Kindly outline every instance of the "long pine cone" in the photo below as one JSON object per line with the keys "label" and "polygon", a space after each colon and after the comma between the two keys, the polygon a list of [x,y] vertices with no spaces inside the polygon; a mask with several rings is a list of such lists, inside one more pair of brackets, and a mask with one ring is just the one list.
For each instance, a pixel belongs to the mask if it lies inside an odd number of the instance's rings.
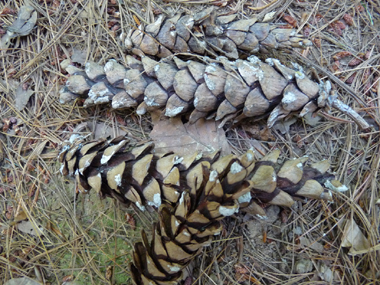
{"label": "long pine cone", "polygon": [[265,63],[253,55],[247,60],[237,60],[233,62],[224,59],[207,63],[190,60],[185,62],[175,57],[158,63],[148,57],[143,57],[141,62],[127,55],[127,68],[119,64],[115,60],[111,60],[104,66],[91,62],[87,63],[84,71],[70,65],[65,67],[71,75],[60,92],[61,103],[67,103],[80,96],[85,98],[84,107],[110,102],[113,109],[132,107],[137,107],[137,114],[143,114],[150,110],[165,108],[165,116],[172,117],[191,111],[189,122],[193,123],[203,117],[209,117],[213,114],[216,120],[226,120],[234,119],[238,121],[246,117],[257,117],[269,114],[268,123],[270,127],[278,120],[295,111],[299,112],[301,116],[325,106],[332,86],[329,82],[319,84],[306,76],[300,66],[294,64],[294,68],[288,68],[275,59],[267,59]]}
{"label": "long pine cone", "polygon": [[197,154],[191,154],[181,157],[171,153],[158,155],[154,153],[154,144],[148,143],[133,147],[125,136],[108,140],[104,139],[88,142],[77,140],[63,148],[58,160],[62,163],[61,174],[75,176],[80,190],[85,192],[92,189],[98,192],[101,197],[109,196],[117,199],[126,204],[133,203],[143,211],[147,205],[158,207],[159,222],[154,225],[152,241],[148,242],[146,234],[142,232],[143,241],[135,244],[131,270],[135,284],[177,284],[182,278],[182,270],[200,251],[202,247],[209,244],[214,236],[219,234],[222,228],[219,220],[238,212],[240,208],[258,206],[255,202],[268,203],[284,206],[292,206],[295,197],[304,198],[331,199],[330,192],[324,189],[323,185],[333,188],[345,187],[335,180],[333,175],[328,174],[329,162],[323,161],[306,165],[307,157],[290,160],[278,165],[279,150],[275,150],[259,161],[255,161],[253,151],[249,150],[241,156],[229,155],[220,158],[218,151],[205,158]]}
{"label": "long pine cone", "polygon": [[[267,155],[259,161],[254,161],[254,152],[250,150],[240,157],[231,154],[221,158],[218,151],[208,156],[203,156],[195,152],[182,157],[172,153],[162,154],[155,154],[153,142],[137,146],[132,146],[127,138],[122,136],[110,140],[102,139],[89,142],[84,142],[77,140],[72,144],[65,146],[59,156],[59,160],[62,164],[61,174],[75,176],[80,190],[86,192],[93,188],[102,197],[113,197],[126,204],[133,202],[143,211],[147,204],[159,208],[163,204],[177,205],[183,193],[188,193],[193,201],[199,201],[199,195],[215,184],[214,181],[220,181],[219,189],[220,193],[228,189],[228,195],[234,197],[243,193],[247,195],[244,199],[252,200],[284,206],[292,206],[294,197],[305,197],[319,199],[329,199],[329,192],[324,191],[323,184],[335,177],[327,172],[330,165],[326,160],[306,166],[308,158],[304,157],[287,161],[280,165],[277,161],[280,152],[276,150]],[[242,202],[243,207],[249,205]]]}
{"label": "long pine cone", "polygon": [[304,48],[312,45],[312,42],[301,35],[294,29],[285,28],[281,25],[261,22],[255,17],[248,19],[237,20],[237,14],[222,16],[216,16],[215,13],[211,13],[212,8],[192,15],[184,15],[178,14],[171,18],[167,18],[164,14],[159,15],[155,22],[146,26],[132,29],[125,40],[125,45],[128,50],[140,56],[147,55],[163,58],[167,57],[176,53],[187,53],[216,56],[221,55],[225,56],[231,59],[238,59],[241,54],[250,54],[260,52],[267,52],[274,49],[296,48]]}

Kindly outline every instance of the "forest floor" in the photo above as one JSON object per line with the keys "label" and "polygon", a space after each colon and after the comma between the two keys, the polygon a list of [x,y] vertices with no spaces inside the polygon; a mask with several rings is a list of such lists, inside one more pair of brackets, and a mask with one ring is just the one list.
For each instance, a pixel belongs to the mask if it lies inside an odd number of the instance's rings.
{"label": "forest floor", "polygon": [[[140,239],[140,229],[150,229],[156,214],[124,207],[112,199],[98,199],[96,193],[79,194],[72,179],[60,176],[57,158],[61,143],[69,139],[73,133],[95,137],[126,134],[137,142],[149,141],[153,125],[151,117],[137,115],[133,110],[112,111],[105,106],[84,109],[80,104],[60,105],[59,90],[69,76],[59,64],[66,59],[81,65],[90,60],[103,64],[111,58],[125,64],[126,53],[118,37],[140,23],[151,23],[159,14],[192,13],[213,5],[221,13],[237,13],[240,18],[256,16],[260,19],[270,15],[273,22],[292,26],[313,41],[313,46],[303,50],[270,53],[287,65],[296,62],[308,69],[314,68],[322,80],[330,80],[340,99],[361,114],[373,127],[369,130],[362,130],[345,115],[334,111],[320,112],[313,127],[300,119],[268,130],[264,121],[223,127],[229,151],[239,154],[252,147],[261,155],[274,148],[281,149],[281,159],[307,155],[311,161],[327,159],[331,162],[331,169],[342,183],[349,187],[349,191],[333,193],[334,202],[311,200],[299,201],[290,209],[265,205],[267,219],[263,220],[249,214],[240,213],[226,220],[224,232],[193,261],[187,270],[193,284],[380,284],[380,151],[379,147],[380,105],[380,2],[376,0],[355,1],[339,0],[332,1],[248,0],[227,1],[151,0],[138,1],[126,0],[44,0],[5,0],[0,2],[0,37],[4,37],[22,5],[31,5],[38,14],[36,24],[29,34],[11,39],[0,51],[0,284],[131,284],[129,269],[133,244]],[[263,60],[270,55],[258,54]]]}

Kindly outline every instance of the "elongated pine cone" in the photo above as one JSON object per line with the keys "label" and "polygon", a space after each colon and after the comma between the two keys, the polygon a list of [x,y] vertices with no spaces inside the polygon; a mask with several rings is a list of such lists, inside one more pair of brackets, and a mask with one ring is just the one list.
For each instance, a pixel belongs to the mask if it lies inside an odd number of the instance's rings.
{"label": "elongated pine cone", "polygon": [[200,191],[208,191],[207,183],[221,181],[219,190],[228,189],[228,194],[244,192],[257,201],[285,206],[291,206],[293,202],[292,197],[327,198],[330,192],[325,192],[322,186],[327,180],[333,179],[333,175],[327,173],[329,163],[324,161],[306,166],[307,157],[290,160],[281,165],[277,163],[280,150],[275,150],[259,161],[254,161],[254,154],[252,150],[239,157],[231,154],[220,158],[218,151],[206,157],[196,153],[180,157],[172,153],[158,155],[154,153],[154,143],[148,143],[133,147],[127,138],[121,136],[110,140],[102,139],[85,143],[78,140],[74,143],[65,147],[59,156],[59,160],[62,164],[61,174],[75,176],[80,190],[84,192],[94,189],[102,197],[113,197],[127,204],[133,201],[142,211],[147,204],[158,208],[162,203],[176,205],[184,192],[189,192],[192,199],[196,199]]}
{"label": "elongated pine cone", "polygon": [[203,117],[209,117],[214,114],[216,120],[222,120],[226,121],[234,118],[238,121],[246,117],[255,117],[270,114],[267,122],[270,127],[278,120],[295,111],[299,112],[301,116],[320,108],[325,107],[328,102],[331,86],[329,82],[319,84],[305,75],[301,67],[294,64],[294,68],[288,68],[275,59],[267,59],[265,63],[255,56],[251,56],[246,60],[237,60],[233,62],[223,59],[206,63],[190,60],[185,62],[176,57],[158,63],[148,57],[143,57],[141,62],[127,55],[127,68],[119,64],[115,60],[111,60],[104,66],[91,62],[87,63],[83,71],[71,65],[65,67],[71,75],[60,92],[61,103],[67,103],[79,96],[86,98],[84,107],[110,102],[114,109],[138,106],[137,113],[141,115],[150,110],[161,108],[165,108],[165,116],[172,117],[191,111],[190,118],[190,124]]}
{"label": "elongated pine cone", "polygon": [[329,188],[345,187],[335,180],[333,175],[328,173],[329,162],[323,161],[306,165],[307,157],[290,160],[278,165],[279,150],[275,150],[259,161],[255,161],[252,149],[240,156],[230,155],[219,157],[219,152],[215,152],[208,157],[202,157],[198,153],[180,157],[171,153],[159,155],[154,153],[154,144],[148,143],[133,147],[124,136],[108,140],[104,139],[88,142],[77,140],[63,149],[58,158],[62,165],[61,172],[65,175],[75,175],[80,191],[96,190],[101,197],[110,196],[128,204],[132,202],[143,211],[147,205],[157,207],[159,212],[159,222],[154,227],[152,242],[150,244],[143,231],[143,243],[136,243],[133,257],[132,274],[136,284],[177,284],[182,277],[182,270],[200,251],[203,246],[209,244],[212,238],[221,232],[220,220],[237,212],[242,208],[264,202],[288,207],[292,205],[295,197],[306,197],[331,200],[330,191],[324,189],[323,185]]}
{"label": "elongated pine cone", "polygon": [[265,23],[259,22],[256,17],[246,19],[236,20],[237,14],[222,16],[216,16],[210,8],[193,15],[183,15],[179,14],[171,18],[166,18],[164,14],[159,15],[155,22],[146,26],[132,29],[125,40],[125,45],[128,50],[140,56],[145,55],[149,55],[164,58],[177,53],[188,53],[217,56],[222,55],[232,59],[238,59],[241,54],[250,54],[258,52],[267,52],[274,49],[294,48],[293,47],[303,48],[313,45],[311,41],[298,34],[295,29],[290,29],[278,24]]}

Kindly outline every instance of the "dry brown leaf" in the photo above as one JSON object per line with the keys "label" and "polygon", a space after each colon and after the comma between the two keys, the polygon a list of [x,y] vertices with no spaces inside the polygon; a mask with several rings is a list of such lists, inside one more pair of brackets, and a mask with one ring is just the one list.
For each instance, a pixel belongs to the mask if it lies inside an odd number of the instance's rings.
{"label": "dry brown leaf", "polygon": [[40,225],[32,224],[32,222],[28,221],[23,221],[19,223],[16,226],[20,231],[26,233],[26,234],[30,234],[34,236],[39,236],[44,234],[44,230],[42,226]]}
{"label": "dry brown leaf", "polygon": [[218,123],[213,120],[208,120],[200,119],[195,124],[183,123],[179,117],[172,118],[162,117],[160,112],[152,113],[152,119],[154,126],[150,136],[155,143],[157,152],[168,152],[172,151],[178,155],[182,155],[196,152],[209,153],[221,149],[223,155],[231,153],[230,147],[226,138],[224,130],[218,127]]}
{"label": "dry brown leaf", "polygon": [[105,122],[96,122],[96,124],[88,123],[88,127],[93,134],[94,138],[94,139],[106,137],[111,136],[115,136],[115,131],[116,133],[117,131],[116,136],[121,135],[125,135],[128,133],[120,128],[114,128],[113,124],[112,124]]}
{"label": "dry brown leaf", "polygon": [[84,65],[86,61],[87,55],[87,54],[86,50],[74,49],[73,50],[73,54],[71,58],[72,62],[80,63],[80,64]]}
{"label": "dry brown leaf", "polygon": [[41,284],[41,283],[35,280],[31,279],[27,277],[23,277],[19,278],[14,278],[7,281],[4,285],[37,285]]}
{"label": "dry brown leaf", "polygon": [[317,252],[322,253],[324,250],[324,248],[322,244],[318,242],[314,241],[311,240],[305,237],[301,237],[299,238],[300,242],[300,245],[314,250]]}
{"label": "dry brown leaf", "polygon": [[284,121],[282,120],[276,123],[273,128],[282,133],[282,134],[289,133],[290,126],[294,124],[297,120],[298,119],[294,117],[286,121]]}
{"label": "dry brown leaf", "polygon": [[344,228],[341,246],[344,247],[350,247],[350,251],[349,253],[356,251],[366,250],[370,248],[370,244],[368,240],[364,235],[355,221],[351,219],[351,220],[347,221],[346,224]]}
{"label": "dry brown leaf", "polygon": [[25,108],[25,107],[34,91],[29,89],[25,90],[24,89],[22,84],[20,84],[17,89],[15,95],[15,107],[20,111]]}

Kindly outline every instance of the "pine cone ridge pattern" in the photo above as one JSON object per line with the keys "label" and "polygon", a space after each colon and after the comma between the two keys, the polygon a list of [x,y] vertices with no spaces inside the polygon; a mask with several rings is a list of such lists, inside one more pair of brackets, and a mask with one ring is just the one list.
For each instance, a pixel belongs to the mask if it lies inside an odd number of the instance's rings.
{"label": "pine cone ridge pattern", "polygon": [[71,65],[65,67],[71,75],[60,92],[61,103],[67,103],[80,96],[86,98],[84,105],[86,107],[98,104],[111,103],[113,109],[137,107],[137,113],[141,115],[151,110],[165,108],[165,116],[172,117],[191,111],[190,118],[190,124],[203,117],[223,121],[232,120],[236,122],[247,117],[259,117],[269,113],[268,123],[270,127],[278,120],[285,117],[292,112],[298,111],[301,116],[326,106],[331,87],[329,82],[319,84],[305,75],[302,68],[296,64],[291,68],[285,66],[275,59],[267,59],[265,63],[255,56],[251,56],[248,60],[238,60],[231,62],[226,59],[212,60],[204,58],[205,62],[190,60],[185,62],[176,57],[158,62],[148,57],[143,57],[141,62],[131,56],[127,56],[127,68],[113,60],[109,61],[104,67],[93,62],[88,62],[85,67],[85,72]]}
{"label": "pine cone ridge pattern", "polygon": [[184,15],[178,14],[171,18],[167,18],[164,14],[159,15],[155,22],[144,27],[135,28],[131,30],[125,40],[125,47],[133,53],[140,56],[147,55],[163,58],[170,56],[176,53],[190,53],[204,55],[209,55],[215,57],[219,55],[225,56],[231,59],[237,59],[243,54],[250,54],[260,52],[265,53],[271,50],[278,49],[304,48],[313,45],[311,41],[298,34],[295,29],[285,29],[283,25],[259,22],[256,17],[246,19],[236,20],[237,14],[222,16],[217,16],[211,12],[212,8],[193,15]]}
{"label": "pine cone ridge pattern", "polygon": [[154,146],[151,142],[133,147],[125,136],[108,140],[104,139],[88,142],[77,140],[73,143],[64,147],[58,158],[62,165],[61,171],[63,175],[75,176],[79,189],[85,192],[92,189],[98,192],[101,197],[113,197],[126,204],[133,203],[143,211],[147,205],[158,208],[159,222],[154,225],[152,241],[149,243],[145,233],[142,233],[143,242],[135,245],[131,270],[135,284],[177,284],[182,278],[182,270],[200,251],[202,247],[209,244],[214,235],[218,235],[222,228],[220,222],[224,217],[232,215],[247,206],[257,206],[256,202],[274,204],[289,207],[294,203],[293,199],[306,197],[331,200],[331,193],[322,186],[345,187],[335,180],[333,175],[328,173],[329,164],[326,160],[307,165],[307,157],[303,157],[278,164],[279,151],[275,150],[259,161],[254,160],[254,151],[250,150],[238,157],[231,155],[222,157],[216,152],[207,157],[191,154],[180,157],[171,153],[158,155],[154,153]]}

